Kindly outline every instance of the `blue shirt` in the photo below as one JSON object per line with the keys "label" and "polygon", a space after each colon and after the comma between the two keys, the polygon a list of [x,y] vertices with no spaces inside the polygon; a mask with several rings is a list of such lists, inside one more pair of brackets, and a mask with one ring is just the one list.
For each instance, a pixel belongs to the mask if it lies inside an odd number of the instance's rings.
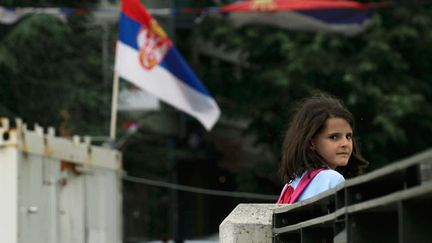
{"label": "blue shirt", "polygon": [[[340,173],[336,171],[331,169],[326,169],[328,170],[323,170],[319,172],[306,188],[300,196],[297,201],[301,201],[310,198],[330,189],[335,187],[346,180],[344,178]],[[299,183],[301,179],[306,173],[303,173],[302,177],[298,177],[289,184],[295,189]]]}

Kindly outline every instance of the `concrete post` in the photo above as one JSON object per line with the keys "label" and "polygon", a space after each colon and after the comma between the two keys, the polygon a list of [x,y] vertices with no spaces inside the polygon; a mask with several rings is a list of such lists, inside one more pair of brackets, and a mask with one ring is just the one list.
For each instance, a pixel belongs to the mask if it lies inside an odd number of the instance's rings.
{"label": "concrete post", "polygon": [[239,204],[225,219],[220,225],[219,232],[220,243],[272,243],[272,218],[273,210],[279,207],[283,207],[285,205],[271,204]]}

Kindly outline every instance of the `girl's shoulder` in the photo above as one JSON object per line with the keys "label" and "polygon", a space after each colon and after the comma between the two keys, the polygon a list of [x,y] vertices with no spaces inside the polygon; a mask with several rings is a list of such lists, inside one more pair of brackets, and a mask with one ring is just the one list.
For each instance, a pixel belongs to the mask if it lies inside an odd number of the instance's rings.
{"label": "girl's shoulder", "polygon": [[345,181],[344,177],[338,172],[331,169],[326,169],[321,171],[314,177],[310,183],[299,197],[298,201],[301,201],[317,195],[323,192],[336,187],[336,186]]}
{"label": "girl's shoulder", "polygon": [[343,175],[336,171],[331,169],[326,169],[319,172],[314,179],[315,182],[320,184],[321,183],[325,184],[323,185],[327,185],[331,188],[336,186],[344,181],[345,181]]}
{"label": "girl's shoulder", "polygon": [[[344,181],[345,180],[343,176],[343,175],[336,171],[331,169],[324,169],[319,172],[315,176],[311,183],[314,182],[323,185],[334,185],[334,186]],[[307,175],[307,172],[303,172],[302,176],[296,178],[289,183],[288,184],[292,186],[293,188],[297,188],[296,187],[304,176]]]}
{"label": "girl's shoulder", "polygon": [[321,170],[317,175],[318,176],[326,176],[338,178],[342,177],[343,179],[343,175],[338,172],[338,171],[331,169],[323,169],[325,170]]}

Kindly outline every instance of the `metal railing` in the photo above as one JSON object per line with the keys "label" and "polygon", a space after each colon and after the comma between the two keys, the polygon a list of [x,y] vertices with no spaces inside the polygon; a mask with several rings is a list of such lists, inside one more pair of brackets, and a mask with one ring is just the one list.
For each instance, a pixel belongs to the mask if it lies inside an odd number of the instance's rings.
{"label": "metal railing", "polygon": [[273,214],[273,242],[297,242],[301,243],[314,242],[331,242],[338,243],[347,242],[351,243],[360,242],[398,242],[402,243],[421,242],[432,242],[432,236],[432,150],[428,150],[365,175],[348,180],[335,188],[310,199],[297,203],[274,209]]}

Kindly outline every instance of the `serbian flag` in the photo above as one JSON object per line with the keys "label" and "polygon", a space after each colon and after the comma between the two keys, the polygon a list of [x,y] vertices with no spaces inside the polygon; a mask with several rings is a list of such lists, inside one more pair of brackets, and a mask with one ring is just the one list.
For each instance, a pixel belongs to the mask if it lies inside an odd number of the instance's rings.
{"label": "serbian flag", "polygon": [[220,12],[227,13],[235,26],[242,26],[248,24],[266,24],[292,30],[296,30],[336,32],[348,35],[354,35],[361,32],[370,24],[373,10],[380,5],[376,4],[369,4],[352,1],[324,0],[245,0],[228,5],[222,8]]}
{"label": "serbian flag", "polygon": [[174,46],[172,42],[163,29],[138,0],[123,0],[121,6],[121,12],[119,26],[119,35],[116,48],[115,68],[119,76],[176,108],[185,112],[194,117],[209,131],[217,121],[220,115],[220,110],[217,104],[203,84],[199,80]]}

